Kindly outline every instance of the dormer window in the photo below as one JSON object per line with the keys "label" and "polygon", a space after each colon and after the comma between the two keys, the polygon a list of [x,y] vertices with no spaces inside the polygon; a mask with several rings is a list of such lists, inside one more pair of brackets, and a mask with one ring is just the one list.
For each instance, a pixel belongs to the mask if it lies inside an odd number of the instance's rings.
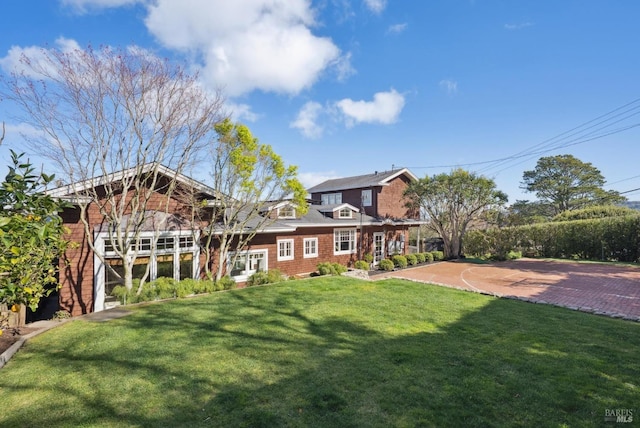
{"label": "dormer window", "polygon": [[278,218],[283,219],[291,219],[296,217],[296,212],[294,207],[290,205],[287,205],[282,207],[278,208]]}
{"label": "dormer window", "polygon": [[352,213],[353,213],[351,209],[347,207],[346,207],[339,210],[339,218],[352,218]]}

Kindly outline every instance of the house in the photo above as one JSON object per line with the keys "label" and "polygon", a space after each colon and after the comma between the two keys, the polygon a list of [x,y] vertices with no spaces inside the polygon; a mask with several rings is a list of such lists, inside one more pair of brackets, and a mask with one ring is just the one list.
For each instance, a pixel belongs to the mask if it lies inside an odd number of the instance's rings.
{"label": "house", "polygon": [[[67,251],[59,273],[60,289],[58,295],[59,308],[76,315],[102,310],[108,307],[111,289],[119,283],[124,272],[123,257],[136,257],[131,271],[134,279],[147,275],[149,280],[161,277],[180,279],[201,277],[205,261],[202,250],[202,221],[189,216],[191,205],[214,206],[220,196],[216,190],[163,166],[148,165],[50,190],[49,195],[69,201],[72,205],[60,214],[69,230],[68,239],[74,243]],[[389,255],[408,252],[408,231],[421,223],[414,212],[404,207],[402,193],[409,183],[417,179],[408,169],[388,171],[327,181],[309,189],[310,201],[308,212],[301,216],[289,201],[266,203],[260,208],[260,215],[270,220],[256,227],[250,246],[232,251],[223,270],[241,285],[256,271],[278,269],[288,275],[307,275],[315,271],[319,262],[335,262],[349,266],[369,252],[376,264]],[[122,210],[121,224],[110,224],[105,215],[106,195],[121,192],[116,199],[125,202],[120,206],[133,206],[134,190],[116,183],[125,183],[135,174],[150,174],[154,171],[154,180],[142,180],[148,185],[145,195],[144,210],[135,212],[134,208]],[[169,178],[175,178],[176,189],[187,189],[194,198],[187,200],[176,190],[169,192]],[[216,252],[218,243],[212,239],[212,252]],[[127,248],[125,256],[118,252],[118,248]],[[137,224],[138,231],[128,228],[129,224]]]}

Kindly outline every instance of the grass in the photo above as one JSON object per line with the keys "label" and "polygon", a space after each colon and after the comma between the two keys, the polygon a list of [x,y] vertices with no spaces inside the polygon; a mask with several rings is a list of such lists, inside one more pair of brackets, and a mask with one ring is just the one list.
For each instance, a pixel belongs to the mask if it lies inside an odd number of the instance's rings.
{"label": "grass", "polygon": [[573,426],[578,427],[603,426],[606,409],[635,409],[640,400],[639,384],[640,325],[552,307],[502,299],[398,280],[387,280],[374,283],[339,277],[321,277],[303,281],[296,281],[138,307],[131,316],[103,323],[76,320],[32,339],[0,372],[0,426],[118,426],[322,427]]}

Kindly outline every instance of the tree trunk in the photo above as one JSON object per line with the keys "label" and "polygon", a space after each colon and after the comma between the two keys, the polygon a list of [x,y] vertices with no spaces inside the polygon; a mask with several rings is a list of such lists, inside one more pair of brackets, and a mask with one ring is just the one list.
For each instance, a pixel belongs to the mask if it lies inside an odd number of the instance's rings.
{"label": "tree trunk", "polygon": [[222,278],[223,266],[224,266],[225,254],[226,252],[222,250],[222,247],[219,252],[218,261],[218,266],[217,268],[215,278],[216,276],[216,281],[218,281]]}
{"label": "tree trunk", "polygon": [[125,260],[123,264],[124,276],[123,275],[124,285],[127,290],[127,291],[131,291],[133,286],[133,277],[132,266],[129,265],[128,260]]}

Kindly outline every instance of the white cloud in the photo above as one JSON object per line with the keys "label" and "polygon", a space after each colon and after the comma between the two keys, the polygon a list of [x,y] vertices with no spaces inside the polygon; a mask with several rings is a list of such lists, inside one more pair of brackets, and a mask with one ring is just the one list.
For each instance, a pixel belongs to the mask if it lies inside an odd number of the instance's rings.
{"label": "white cloud", "polygon": [[323,128],[318,122],[319,117],[323,112],[322,105],[316,102],[309,101],[301,108],[295,120],[289,124],[291,128],[299,129],[304,136],[312,139],[321,137],[323,132]]}
{"label": "white cloud", "polygon": [[[19,73],[23,72],[30,77],[41,77],[41,74],[35,72],[33,68],[37,69],[48,68],[45,61],[46,51],[44,48],[36,46],[22,47],[16,46],[12,46],[5,57],[0,58],[0,66],[5,72],[9,73],[14,72]],[[55,44],[60,51],[65,52],[72,52],[80,48],[78,43],[74,40],[61,37],[55,40]],[[25,67],[22,61],[28,59],[35,67]],[[48,70],[50,74],[54,70]]]}
{"label": "white cloud", "polygon": [[452,79],[444,79],[439,82],[439,86],[445,90],[449,95],[453,95],[457,93],[458,89],[458,82]]}
{"label": "white cloud", "polygon": [[35,137],[42,138],[47,137],[43,131],[25,123],[11,124],[10,123],[5,126],[6,135],[4,140],[10,144],[15,141],[21,141],[26,137],[27,139]]}
{"label": "white cloud", "polygon": [[99,10],[109,8],[125,6],[143,2],[143,0],[61,0],[62,5],[69,7],[79,14],[83,14],[93,10]]}
{"label": "white cloud", "polygon": [[509,24],[505,24],[504,27],[507,30],[513,31],[516,30],[520,30],[534,25],[533,23],[529,22],[523,22],[525,23]]}
{"label": "white cloud", "polygon": [[253,122],[257,121],[260,117],[260,115],[252,111],[251,107],[247,104],[241,103],[236,103],[232,101],[226,100],[224,104],[224,108],[233,120],[243,122],[241,121]]}
{"label": "white cloud", "polygon": [[407,23],[398,23],[400,24],[395,24],[388,27],[387,32],[389,34],[398,34],[403,32],[407,29],[408,25]]}
{"label": "white cloud", "polygon": [[344,116],[348,127],[352,126],[356,123],[370,123],[391,124],[396,122],[404,106],[405,102],[404,96],[393,89],[387,92],[379,92],[374,95],[373,101],[354,101],[350,99],[344,99],[337,102],[336,106]]}
{"label": "white cloud", "polygon": [[366,7],[376,14],[380,13],[385,9],[387,1],[385,0],[364,0]]}
{"label": "white cloud", "polygon": [[343,82],[347,80],[352,75],[356,74],[356,71],[351,64],[351,58],[352,54],[350,52],[341,56],[335,61],[333,65],[336,71],[338,81]]}
{"label": "white cloud", "polygon": [[150,32],[166,47],[193,54],[203,62],[202,76],[211,85],[223,88],[228,95],[235,96],[256,90],[269,91],[294,95],[314,84],[325,70],[334,65],[348,64],[348,57],[341,59],[341,51],[329,38],[315,36],[311,30],[316,25],[314,13],[308,0],[183,0],[179,2],[172,0],[157,0],[148,6],[149,13],[145,21]]}
{"label": "white cloud", "polygon": [[330,172],[321,172],[299,173],[298,178],[303,185],[306,189],[310,188],[327,180],[338,178],[340,178],[340,176],[331,170]]}

